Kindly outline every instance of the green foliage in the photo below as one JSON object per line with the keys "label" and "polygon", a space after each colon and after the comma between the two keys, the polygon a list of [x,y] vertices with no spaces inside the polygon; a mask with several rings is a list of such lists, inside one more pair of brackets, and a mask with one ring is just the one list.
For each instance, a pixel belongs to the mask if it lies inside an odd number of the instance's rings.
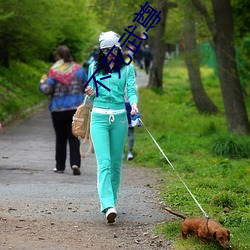
{"label": "green foliage", "polygon": [[247,11],[246,10],[250,8],[250,2],[247,0],[232,0],[232,6],[234,18],[235,30],[236,37],[241,38],[245,37],[245,36],[249,35],[250,17],[250,13]]}
{"label": "green foliage", "polygon": [[[177,4],[177,8],[170,8],[168,12],[166,31],[164,38],[167,43],[176,44],[183,40],[184,33],[185,29],[184,24],[185,20],[185,16],[189,15],[196,20],[196,30],[198,42],[199,41],[210,39],[211,36],[207,26],[202,16],[193,8],[192,12],[191,10],[187,11],[187,9],[191,7],[192,9],[192,5],[190,6],[191,1],[181,0],[177,0],[173,1]],[[209,12],[212,12],[212,8],[211,3],[210,1],[203,1],[203,4],[205,4]]]}
{"label": "green foliage", "polygon": [[[111,30],[121,35],[126,31],[123,30],[129,26],[134,24],[133,21],[135,17],[134,13],[139,13],[141,7],[147,2],[143,0],[136,0],[138,1],[130,0],[108,0],[110,1],[104,0],[93,0],[89,6],[92,9],[96,16],[97,21],[102,28],[102,32],[105,31]],[[147,32],[149,38],[146,43],[151,43],[154,36],[155,29],[153,28]],[[145,27],[141,25],[137,25],[135,32],[135,34],[139,36],[141,33],[145,31]],[[156,9],[156,1],[148,1],[150,6]]]}
{"label": "green foliage", "polygon": [[249,30],[250,20],[250,15],[248,11],[246,11],[250,6],[250,2],[247,0],[233,0],[232,3],[234,19],[235,35],[236,44],[237,48],[237,61],[240,78],[241,84],[243,87],[245,92],[249,97],[250,93],[250,82],[249,84],[250,70],[249,66],[250,64],[250,34]]}
{"label": "green foliage", "polygon": [[183,38],[184,20],[183,5],[184,4],[179,1],[178,2],[178,7],[176,8],[171,8],[168,12],[167,24],[166,25],[165,39],[168,43],[175,44]]}
{"label": "green foliage", "polygon": [[[164,71],[164,92],[160,93],[144,88],[139,88],[139,108],[142,120],[173,166],[175,170],[171,167],[151,138],[144,127],[136,128],[135,133],[134,164],[139,166],[156,167],[161,170],[162,182],[158,184],[157,189],[161,191],[161,196],[165,204],[186,214],[190,217],[201,217],[202,213],[182,183],[180,178],[184,181],[208,215],[221,223],[230,230],[232,249],[243,250],[250,248],[246,232],[249,232],[249,188],[250,158],[245,158],[243,151],[249,153],[249,137],[245,136],[229,135],[223,111],[222,98],[218,80],[212,69],[205,67],[200,68],[205,89],[222,112],[215,115],[200,115],[193,104],[192,96],[189,86],[187,73],[183,61],[179,60],[168,61]],[[190,242],[177,238],[180,234],[178,228],[180,220],[161,224],[156,229],[158,233],[162,232],[167,239],[175,239],[175,249],[201,249],[199,241],[190,235]],[[222,138],[233,140],[233,149],[237,145],[237,158],[232,158],[228,156],[214,155],[210,147],[214,142]],[[206,243],[202,249],[218,249],[214,243]],[[247,105],[249,113],[250,105]]]}
{"label": "green foliage", "polygon": [[40,61],[34,61],[30,67],[26,64],[18,62],[12,62],[9,69],[3,68],[5,67],[0,67],[0,121],[2,122],[10,115],[19,116],[21,112],[25,109],[32,107],[37,104],[44,100],[44,96],[39,92],[38,88],[38,84],[42,74],[48,70],[48,65]]}
{"label": "green foliage", "polygon": [[34,9],[34,1],[30,0],[23,1],[7,0],[0,1],[0,9],[3,16],[0,20],[0,64],[7,66],[11,59],[18,59],[24,62],[29,62],[38,59],[49,60],[56,47],[60,44],[66,44],[71,50],[75,60],[82,61],[84,56],[88,56],[89,52],[96,40],[97,30],[93,29],[96,23],[94,13],[92,16],[92,11],[88,10],[87,6],[90,1],[83,0],[77,1],[65,1],[61,0],[53,1],[36,0]]}
{"label": "green foliage", "polygon": [[243,87],[247,95],[250,96],[250,81],[249,83],[250,74],[250,35],[249,35],[243,39],[239,40],[237,46],[238,44],[237,50],[238,54],[237,55],[238,68],[240,77],[241,84]]}
{"label": "green foliage", "polygon": [[[135,17],[134,13],[139,12],[140,10],[140,5],[143,5],[147,2],[143,0],[133,1],[135,0],[125,0],[127,1],[119,0],[95,0],[89,5],[97,15],[98,21],[107,30],[112,30],[116,32],[121,35],[124,33],[124,28],[126,28],[130,25],[133,24],[133,20]],[[145,31],[144,30],[143,26],[138,25],[138,28],[135,30],[139,32]],[[151,5],[152,6],[153,1],[149,1]]]}

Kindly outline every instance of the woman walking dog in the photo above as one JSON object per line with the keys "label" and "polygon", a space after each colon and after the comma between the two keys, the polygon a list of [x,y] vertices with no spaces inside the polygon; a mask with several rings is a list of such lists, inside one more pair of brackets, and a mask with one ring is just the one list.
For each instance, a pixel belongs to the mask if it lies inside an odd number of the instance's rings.
{"label": "woman walking dog", "polygon": [[[124,91],[126,90],[128,99],[131,105],[131,115],[135,115],[138,111],[137,104],[137,97],[135,83],[135,76],[134,67],[131,65],[126,66],[111,54],[121,55],[119,40],[119,35],[111,31],[102,33],[99,37],[100,50],[98,59],[90,65],[88,74],[90,78],[98,67],[98,72],[94,75],[95,79],[111,90],[109,91],[99,84],[97,90],[94,80],[91,79],[85,91],[93,101],[93,107],[91,117],[90,133],[92,138],[97,161],[98,172],[97,175],[97,185],[101,206],[101,210],[106,216],[108,223],[114,223],[117,215],[116,207],[115,207],[118,197],[118,190],[120,185],[121,171],[123,151],[128,129],[128,124],[124,99]],[[115,44],[112,54],[109,52]],[[108,65],[112,70],[112,74],[109,70]]]}

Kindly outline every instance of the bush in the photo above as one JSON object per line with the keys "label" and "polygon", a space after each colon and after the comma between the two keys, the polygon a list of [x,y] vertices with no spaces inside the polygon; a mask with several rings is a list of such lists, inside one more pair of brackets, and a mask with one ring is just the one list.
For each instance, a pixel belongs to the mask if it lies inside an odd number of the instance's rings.
{"label": "bush", "polygon": [[41,77],[48,69],[48,64],[38,61],[33,62],[31,66],[17,61],[12,61],[9,68],[0,67],[0,122],[4,123],[10,115],[14,117],[19,117],[22,112],[27,109],[34,106],[39,103],[46,98],[38,89],[38,85]]}

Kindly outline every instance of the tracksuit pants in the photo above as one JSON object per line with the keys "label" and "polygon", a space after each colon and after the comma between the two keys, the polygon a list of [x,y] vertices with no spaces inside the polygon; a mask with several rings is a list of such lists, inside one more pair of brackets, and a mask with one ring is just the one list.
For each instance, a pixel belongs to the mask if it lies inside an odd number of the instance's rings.
{"label": "tracksuit pants", "polygon": [[123,151],[125,143],[128,130],[128,123],[127,119],[126,112],[110,115],[111,114],[96,113],[92,110],[91,117],[91,121],[90,132],[94,147],[97,163],[97,187],[101,205],[101,211],[104,212],[107,208],[111,207],[115,207],[118,197],[118,190],[120,185],[121,173]]}

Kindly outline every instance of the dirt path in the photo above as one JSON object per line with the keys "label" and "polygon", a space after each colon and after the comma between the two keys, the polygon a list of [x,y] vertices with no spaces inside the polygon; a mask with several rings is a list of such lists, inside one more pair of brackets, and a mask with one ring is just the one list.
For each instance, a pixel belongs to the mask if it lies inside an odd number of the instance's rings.
{"label": "dirt path", "polygon": [[82,161],[82,176],[73,176],[68,165],[65,174],[56,174],[52,172],[54,165],[54,134],[48,109],[44,108],[14,126],[0,130],[0,249],[50,249],[57,250],[68,249],[73,250],[82,249],[173,249],[171,242],[163,241],[161,237],[154,236],[153,230],[154,224],[167,220],[167,214],[159,208],[159,197],[157,191],[153,188],[159,181],[160,177],[156,170],[134,167],[124,164],[122,182],[119,201],[117,205],[118,217],[114,225],[107,225],[104,215],[100,213],[99,201],[96,186],[96,162],[93,154]]}

